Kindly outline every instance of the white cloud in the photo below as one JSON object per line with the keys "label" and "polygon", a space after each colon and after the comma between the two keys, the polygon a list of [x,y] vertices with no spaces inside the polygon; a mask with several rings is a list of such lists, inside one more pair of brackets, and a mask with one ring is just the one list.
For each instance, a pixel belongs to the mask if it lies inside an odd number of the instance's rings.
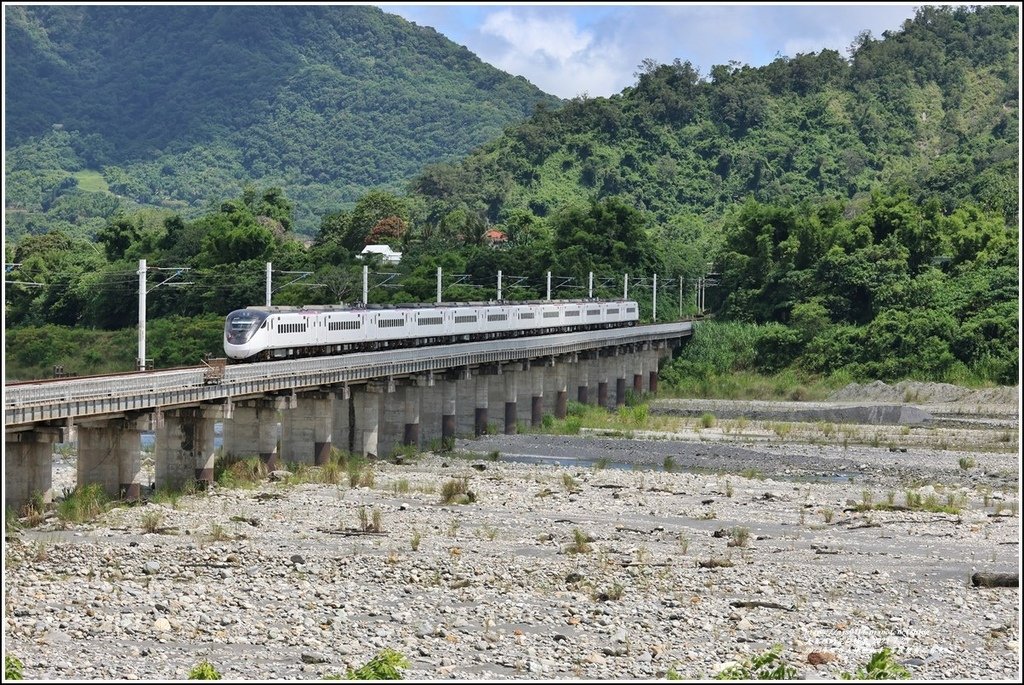
{"label": "white cloud", "polygon": [[544,91],[566,98],[582,93],[607,94],[622,88],[618,84],[621,74],[621,51],[613,44],[597,40],[594,33],[580,28],[572,17],[567,14],[544,16],[529,10],[525,12],[508,9],[488,14],[479,31],[491,40],[482,42],[478,52],[481,58],[510,73],[523,75]]}

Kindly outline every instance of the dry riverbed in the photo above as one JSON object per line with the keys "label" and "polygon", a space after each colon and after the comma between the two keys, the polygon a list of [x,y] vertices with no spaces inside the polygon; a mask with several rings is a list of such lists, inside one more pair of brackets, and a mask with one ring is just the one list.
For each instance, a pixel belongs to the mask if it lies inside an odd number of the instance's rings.
{"label": "dry riverbed", "polygon": [[[916,679],[1020,680],[1020,588],[975,588],[969,580],[974,571],[1020,571],[1019,454],[1010,450],[957,451],[928,444],[841,446],[842,438],[795,442],[798,430],[756,437],[692,427],[684,432],[634,433],[631,439],[590,436],[498,436],[459,442],[453,455],[424,455],[406,464],[376,463],[371,486],[265,482],[253,489],[219,489],[170,502],[113,509],[93,523],[64,528],[55,520],[5,537],[5,651],[22,659],[26,679],[185,679],[193,666],[206,659],[227,679],[318,679],[363,664],[384,648],[396,649],[411,661],[405,676],[415,679],[661,679],[671,669],[688,680],[702,678],[778,643],[800,678],[831,679],[854,670],[885,645]],[[444,484],[465,477],[473,496],[468,504],[442,504]],[[1016,423],[994,427],[993,445],[1009,429],[1018,441]],[[73,462],[64,461],[54,479],[73,478]],[[905,507],[908,492],[933,506]],[[935,510],[951,502],[957,514]],[[363,532],[377,520],[381,532]]]}

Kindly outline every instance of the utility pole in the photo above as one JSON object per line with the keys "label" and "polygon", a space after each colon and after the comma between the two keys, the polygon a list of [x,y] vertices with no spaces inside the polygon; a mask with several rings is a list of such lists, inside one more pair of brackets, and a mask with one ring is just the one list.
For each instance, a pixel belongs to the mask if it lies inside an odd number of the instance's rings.
{"label": "utility pole", "polygon": [[547,273],[547,300],[550,301],[551,299],[551,273],[549,270]]}
{"label": "utility pole", "polygon": [[146,278],[147,268],[145,259],[140,259],[138,272],[139,280],[138,323],[138,347],[137,370],[142,371],[146,371],[146,296],[147,292],[146,285]]}
{"label": "utility pole", "polygon": [[590,271],[589,274],[588,299],[593,299],[593,291],[594,275],[592,271]]}
{"label": "utility pole", "polygon": [[628,278],[629,280],[628,274],[624,274],[624,285],[623,298],[624,300],[628,299]]}
{"label": "utility pole", "polygon": [[657,319],[657,274],[655,273],[653,277],[653,282],[652,291],[653,295],[652,304],[653,318],[653,322],[656,323]]}
{"label": "utility pole", "polygon": [[682,317],[682,289],[683,279],[681,275],[678,278],[679,281],[678,286],[678,318],[681,319]]}
{"label": "utility pole", "polygon": [[502,271],[498,269],[497,276],[497,300],[500,301],[502,300]]}
{"label": "utility pole", "polygon": [[265,293],[265,303],[267,307],[271,307],[272,297],[272,263],[267,261],[266,266]]}
{"label": "utility pole", "polygon": [[437,268],[436,285],[436,301],[439,305],[442,300],[442,267],[438,266]]}
{"label": "utility pole", "polygon": [[368,265],[364,265],[363,270],[363,291],[362,302],[365,308],[368,303]]}

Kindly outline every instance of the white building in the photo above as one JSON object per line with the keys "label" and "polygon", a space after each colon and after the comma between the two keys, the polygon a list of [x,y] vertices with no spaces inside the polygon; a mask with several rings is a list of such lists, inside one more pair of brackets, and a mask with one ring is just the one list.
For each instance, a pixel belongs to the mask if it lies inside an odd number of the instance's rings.
{"label": "white building", "polygon": [[383,262],[396,264],[400,262],[402,253],[394,251],[389,245],[383,244],[376,244],[372,245],[366,245],[359,255],[360,259],[366,255],[375,254],[381,255]]}

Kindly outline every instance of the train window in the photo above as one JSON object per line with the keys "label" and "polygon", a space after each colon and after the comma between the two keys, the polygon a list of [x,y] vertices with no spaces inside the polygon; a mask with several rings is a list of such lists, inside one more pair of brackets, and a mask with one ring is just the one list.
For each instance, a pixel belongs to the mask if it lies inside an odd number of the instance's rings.
{"label": "train window", "polygon": [[473,323],[477,322],[477,315],[458,315],[454,317],[454,321],[456,324],[465,323]]}
{"label": "train window", "polygon": [[607,310],[607,314],[617,314],[619,313],[619,309],[617,308],[610,308]]}
{"label": "train window", "polygon": [[519,315],[520,319],[532,319],[535,317],[534,313],[530,312],[531,313],[526,313],[524,312]]}
{"label": "train window", "polygon": [[487,319],[489,321],[507,321],[507,314],[488,314]]}
{"label": "train window", "polygon": [[378,321],[378,327],[389,327],[404,326],[406,320],[402,319],[382,319]]}
{"label": "train window", "polygon": [[590,316],[596,315],[600,315],[600,310],[598,309],[590,309],[592,310],[587,310],[587,315]]}
{"label": "train window", "polygon": [[422,317],[417,320],[417,325],[438,325],[442,324],[442,317],[437,316],[435,317]]}
{"label": "train window", "polygon": [[361,322],[357,320],[353,321],[338,321],[330,322],[329,326],[329,330],[333,331],[338,330],[352,330],[361,328]]}
{"label": "train window", "polygon": [[580,313],[579,311],[566,311],[565,314],[568,317],[577,317],[581,314]]}
{"label": "train window", "polygon": [[556,311],[549,311],[543,313],[543,317],[546,318],[557,318],[560,314]]}
{"label": "train window", "polygon": [[635,313],[636,311],[637,310],[633,307],[629,307],[626,311],[631,314]]}

